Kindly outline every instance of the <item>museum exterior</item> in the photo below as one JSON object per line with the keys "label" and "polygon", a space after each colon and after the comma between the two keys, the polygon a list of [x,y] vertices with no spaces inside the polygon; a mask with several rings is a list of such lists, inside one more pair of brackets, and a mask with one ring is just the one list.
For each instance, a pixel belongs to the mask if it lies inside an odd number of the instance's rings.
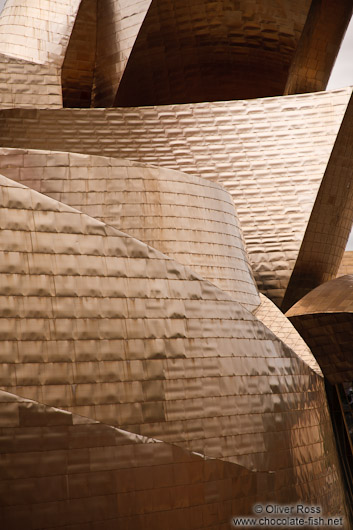
{"label": "museum exterior", "polygon": [[42,0],[8,0],[0,16],[0,255],[0,526],[5,530],[65,529],[70,530],[224,530],[242,526],[237,517],[256,517],[253,527],[261,526],[260,515],[303,518],[302,528],[330,526],[352,529],[352,487],[353,275],[353,268],[345,249],[353,221],[353,88],[324,91],[353,10],[352,0]]}

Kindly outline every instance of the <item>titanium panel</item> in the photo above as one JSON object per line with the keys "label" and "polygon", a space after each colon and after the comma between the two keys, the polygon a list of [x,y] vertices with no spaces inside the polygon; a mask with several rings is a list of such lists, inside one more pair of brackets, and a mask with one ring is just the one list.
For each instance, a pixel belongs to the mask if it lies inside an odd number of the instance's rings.
{"label": "titanium panel", "polygon": [[20,0],[7,0],[0,17],[0,53],[6,55],[38,64],[45,64],[49,63],[61,68],[66,50],[81,0],[36,0],[36,2],[24,2]]}
{"label": "titanium panel", "polygon": [[218,184],[173,170],[159,168],[125,160],[69,153],[31,150],[0,149],[0,172],[4,175],[79,210],[135,237],[181,263],[190,267],[203,277],[230,294],[232,298],[251,311],[261,304],[252,273],[243,238],[231,196]]}
{"label": "titanium panel", "polygon": [[38,0],[34,2],[24,2],[17,0],[8,0],[0,16],[0,108],[62,108],[61,69],[75,19],[81,0]]}
{"label": "titanium panel", "polygon": [[69,107],[78,108],[91,106],[92,93],[95,63],[96,58],[97,22],[97,0],[82,0],[80,6],[70,38],[62,68],[61,77],[63,97],[63,107]]}
{"label": "titanium panel", "polygon": [[345,251],[338,271],[337,276],[338,277],[350,274],[353,274],[353,251]]}
{"label": "titanium panel", "polygon": [[93,93],[93,106],[98,107],[108,107],[112,106],[123,74],[132,49],[141,26],[152,0],[107,0],[104,2],[98,2],[97,29],[97,53]]}
{"label": "titanium panel", "polygon": [[288,77],[285,94],[290,94],[325,90],[343,38],[351,18],[353,9],[352,0],[342,0],[335,2],[328,0],[312,0],[306,22],[293,58]]}
{"label": "titanium panel", "polygon": [[260,293],[261,305],[252,313],[288,346],[305,362],[317,373],[322,376],[321,370],[315,358],[307,345],[290,321],[273,302]]}
{"label": "titanium panel", "polygon": [[127,109],[31,110],[4,110],[0,112],[0,146],[60,150],[126,158],[179,170],[221,183],[233,197],[248,250],[250,261],[259,290],[279,305],[282,301],[290,277],[295,264],[315,200],[352,92],[351,88],[327,92],[265,99]]}
{"label": "titanium panel", "polygon": [[352,352],[353,330],[353,300],[352,296],[353,284],[353,275],[346,275],[322,284],[305,296],[290,309],[286,314],[296,328],[309,345],[324,374],[331,383],[335,384],[353,380],[353,365]]}
{"label": "titanium panel", "polygon": [[155,105],[209,101],[243,99],[280,95],[284,92],[289,68],[302,32],[310,4],[310,0],[280,0],[243,0],[235,2],[231,0],[220,0],[213,2],[206,0],[177,0],[153,0],[133,47],[117,95],[114,106],[130,106]]}
{"label": "titanium panel", "polygon": [[353,99],[351,98],[339,131],[320,187],[313,207],[300,250],[282,305],[282,310],[285,311],[306,294],[319,285],[335,278],[344,253],[353,223],[353,188],[352,183],[353,147],[352,141],[353,133]]}
{"label": "titanium panel", "polygon": [[[141,528],[145,530],[229,530],[231,517],[252,513],[252,506],[257,502],[273,502],[272,495],[279,490],[278,476],[272,473],[253,472],[234,464],[217,459],[208,459],[175,446],[137,435],[7,393],[0,390],[0,445],[1,451],[0,516],[4,528],[15,530],[26,528],[69,528],[73,530],[103,529],[108,530]],[[281,489],[281,499],[291,499],[296,495],[295,486],[287,482]],[[333,451],[327,458],[327,464],[335,466],[333,476],[339,477]],[[332,440],[328,440],[328,446],[333,449]]]}
{"label": "titanium panel", "polygon": [[213,285],[201,279],[189,270],[135,239],[58,202],[1,176],[1,246],[3,250],[0,279],[1,313],[0,325],[2,390],[7,391],[142,435],[173,443],[187,450],[240,465],[250,470],[275,474],[279,499],[284,487],[292,483],[291,501],[316,502],[329,513],[345,513],[332,442],[332,432],[322,378],[317,375],[255,317]]}

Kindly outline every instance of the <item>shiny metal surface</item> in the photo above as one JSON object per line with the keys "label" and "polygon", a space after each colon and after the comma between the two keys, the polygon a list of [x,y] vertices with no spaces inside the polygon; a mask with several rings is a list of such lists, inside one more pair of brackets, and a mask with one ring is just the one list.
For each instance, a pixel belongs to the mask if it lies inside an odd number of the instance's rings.
{"label": "shiny metal surface", "polygon": [[98,2],[97,25],[97,55],[93,91],[93,106],[98,107],[108,107],[112,106],[122,77],[127,63],[144,19],[152,0],[107,0],[104,2]]}
{"label": "shiny metal surface", "polygon": [[[347,144],[339,142],[336,162],[329,160],[353,90],[349,88],[330,92],[254,100],[125,109],[64,109],[56,111],[42,110],[5,110],[0,112],[0,146],[73,151],[132,159],[176,169],[221,183],[232,196],[242,228],[255,278],[261,292],[280,305],[295,264],[323,176],[327,172],[329,190],[331,179],[336,179],[336,171],[342,171],[342,179],[351,160],[339,152]],[[335,276],[340,258],[336,256],[332,267],[330,260],[336,253],[336,245],[344,246],[345,233],[328,248],[328,268]],[[344,211],[344,223],[348,226],[350,212]],[[324,272],[327,261],[323,260],[321,268]]]}
{"label": "shiny metal surface", "polygon": [[260,294],[261,303],[259,307],[253,311],[254,315],[274,333],[279,338],[288,346],[309,366],[318,374],[322,376],[321,370],[315,358],[306,343],[296,330],[289,320],[271,300]]}
{"label": "shiny metal surface", "polygon": [[[273,501],[271,496],[278,486],[278,475],[250,471],[243,467],[217,459],[208,459],[173,445],[137,435],[7,393],[0,390],[0,436],[2,480],[0,484],[1,507],[0,514],[4,528],[50,528],[68,527],[73,530],[93,528],[107,530],[126,529],[201,530],[208,529],[229,530],[231,518],[236,514],[250,514],[254,502]],[[291,498],[295,489],[292,484],[282,481],[281,499]]]}
{"label": "shiny metal surface", "polygon": [[6,5],[0,15],[0,108],[22,107],[49,108],[62,108],[61,68],[80,3],[80,0],[38,0],[34,2],[25,2],[17,0],[7,0]]}
{"label": "shiny metal surface", "polygon": [[286,87],[284,93],[289,94],[320,91],[326,88],[335,61],[342,41],[348,25],[352,16],[353,8],[352,0],[342,0],[335,2],[328,0],[313,0],[293,58],[289,72]]}
{"label": "shiny metal surface", "polygon": [[302,32],[310,4],[310,0],[283,0],[279,2],[272,0],[243,0],[235,2],[230,0],[220,0],[213,2],[206,0],[177,0],[153,0],[134,45],[115,99],[115,106],[137,106],[257,98],[284,94],[289,68]]}
{"label": "shiny metal surface", "polygon": [[[7,391],[145,436],[157,438],[185,449],[242,466],[249,471],[263,472],[269,479],[262,488],[284,501],[318,502],[328,514],[344,513],[344,502],[322,378],[317,375],[255,317],[219,289],[150,247],[78,211],[1,176],[1,318],[1,388]],[[239,510],[243,507],[234,502],[232,509]]]}
{"label": "shiny metal surface", "polygon": [[353,98],[351,98],[339,131],[317,195],[299,253],[282,305],[282,310],[285,311],[306,294],[319,285],[336,277],[347,243],[352,228],[353,218],[353,193],[351,167],[353,160],[353,146],[352,142],[353,130]]}
{"label": "shiny metal surface", "polygon": [[66,51],[61,73],[62,93],[63,99],[62,106],[67,107],[91,107],[92,91],[96,57],[97,29],[97,0],[82,0],[77,15]]}
{"label": "shiny metal surface", "polygon": [[[287,80],[294,92],[317,80],[316,89],[324,84],[348,17],[346,0],[324,24],[321,14],[330,5],[306,0],[172,1],[166,0],[9,0],[0,17],[0,524],[4,530],[118,530],[192,530],[229,530],[232,516],[250,514],[255,502],[291,505],[299,503],[321,506],[324,516],[344,517],[343,530],[350,530],[349,512],[322,374],[304,342],[273,302],[258,295],[251,268],[260,289],[280,305],[292,274],[288,295],[293,299],[314,286],[306,277],[314,271],[317,283],[336,275],[352,218],[349,169],[352,165],[350,88],[330,92],[238,101],[233,98],[283,93]],[[334,312],[324,311],[325,324],[315,323],[314,353],[328,378],[352,375],[350,365],[341,360],[351,333],[348,289],[353,283],[346,278],[328,291]],[[158,102],[159,107],[91,108],[144,102]],[[327,347],[331,356],[325,364],[316,352]],[[330,42],[316,40],[321,27]],[[330,308],[312,294],[321,311]],[[191,103],[229,97],[231,101]],[[297,314],[300,322],[317,315]]]}
{"label": "shiny metal surface", "polygon": [[345,251],[342,258],[340,266],[338,271],[337,276],[338,277],[350,274],[353,274],[353,251]]}
{"label": "shiny metal surface", "polygon": [[190,267],[201,276],[230,294],[232,298],[251,311],[259,305],[260,301],[248,258],[239,223],[231,196],[218,184],[177,171],[119,159],[57,152],[0,148],[0,173],[102,221],[142,241],[181,263]]}
{"label": "shiny metal surface", "polygon": [[[39,0],[35,2],[8,1],[0,16],[0,70],[9,78],[2,88],[0,107],[5,108],[13,106],[27,108],[91,107],[128,106],[208,101],[274,96],[282,94],[324,89],[351,13],[351,0],[341,0],[338,8],[332,8],[332,2],[313,2],[309,14],[310,0],[298,0],[294,3],[289,0],[244,0],[237,2],[222,0],[215,3],[204,0],[178,0],[177,4],[168,0],[59,0]],[[18,61],[22,62],[22,67],[17,69]],[[44,89],[51,86],[50,94]],[[16,75],[20,71],[24,76]]]}
{"label": "shiny metal surface", "polygon": [[353,275],[345,275],[321,285],[308,294],[293,306],[286,314],[296,328],[309,345],[324,374],[332,384],[340,383],[353,380],[353,365],[352,352],[353,330]]}

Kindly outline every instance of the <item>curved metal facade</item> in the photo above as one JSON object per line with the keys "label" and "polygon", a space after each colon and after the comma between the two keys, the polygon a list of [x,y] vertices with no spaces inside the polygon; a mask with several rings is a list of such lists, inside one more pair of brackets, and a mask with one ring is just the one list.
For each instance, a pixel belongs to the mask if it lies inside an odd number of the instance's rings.
{"label": "curved metal facade", "polygon": [[[282,91],[305,91],[315,79],[315,89],[323,88],[352,9],[344,0],[328,19],[328,2],[262,0],[175,2],[164,0],[41,0],[35,4],[9,0],[0,18],[0,276],[0,521],[6,529],[135,530],[228,530],[237,516],[254,515],[254,504],[319,505],[324,517],[339,517],[344,530],[351,529],[348,498],[325,391],[325,378],[336,377],[338,352],[330,349],[332,371],[322,361],[314,340],[312,352],[274,302],[289,306],[306,292],[336,275],[353,216],[350,186],[352,89],[281,97]],[[324,347],[350,331],[346,278],[318,287],[328,291],[341,320],[332,324],[332,315],[315,291],[308,293],[325,317],[314,329]],[[106,108],[111,106],[154,102],[156,107]],[[328,54],[319,38],[322,27],[329,32]]]}

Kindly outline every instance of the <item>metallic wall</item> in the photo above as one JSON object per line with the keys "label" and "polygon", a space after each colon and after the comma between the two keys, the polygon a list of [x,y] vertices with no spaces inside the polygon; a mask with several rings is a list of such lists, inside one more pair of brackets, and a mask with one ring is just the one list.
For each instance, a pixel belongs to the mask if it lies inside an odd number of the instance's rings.
{"label": "metallic wall", "polygon": [[291,94],[324,90],[326,87],[342,41],[353,12],[353,5],[351,0],[342,0],[335,2],[328,0],[313,0],[299,41],[291,65],[284,94]]}
{"label": "metallic wall", "polygon": [[339,270],[338,269],[337,277],[342,276],[349,274],[353,274],[353,251],[345,251],[343,255]]}
{"label": "metallic wall", "polygon": [[4,528],[57,528],[68,527],[72,530],[87,530],[91,528],[108,530],[141,528],[177,530],[230,529],[229,522],[239,508],[249,514],[263,486],[272,485],[265,494],[269,501],[274,482],[273,475],[252,472],[235,464],[216,459],[207,459],[178,447],[131,433],[0,391],[0,413],[2,473],[0,517]]}
{"label": "metallic wall", "polygon": [[98,2],[97,31],[97,53],[95,74],[93,92],[93,105],[96,107],[108,107],[113,105],[114,99],[133,46],[146,14],[151,3],[151,0],[107,0],[104,2]]}
{"label": "metallic wall", "polygon": [[[32,3],[8,0],[0,18],[0,64],[10,61],[12,70],[16,70],[17,59],[29,63],[20,70],[27,75],[19,83],[13,76],[2,92],[0,105],[5,108],[16,98],[16,106],[41,108],[74,107],[105,107],[114,105],[127,106],[192,102],[261,97],[324,89],[352,11],[351,0],[340,1],[339,8],[332,7],[332,2],[313,1],[310,9],[310,0],[281,0],[243,0],[237,3],[229,0],[213,3],[206,0],[198,0],[191,5],[187,0],[179,0],[177,5],[170,0],[107,0],[100,2],[96,0],[42,0]],[[42,87],[56,86],[56,91],[48,96]],[[40,65],[40,75],[31,73],[32,64]],[[22,89],[31,74],[31,88]]]}
{"label": "metallic wall", "polygon": [[256,317],[299,356],[301,360],[305,362],[318,374],[322,376],[321,370],[315,358],[307,345],[290,321],[272,301],[260,293],[261,304],[253,312]]}
{"label": "metallic wall", "polygon": [[269,479],[263,487],[283,502],[304,501],[321,505],[326,514],[344,514],[344,503],[322,378],[316,374],[255,317],[213,285],[195,276],[192,272],[137,240],[73,209],[1,176],[1,317],[0,321],[1,353],[1,386],[3,390],[146,436],[160,439],[192,451],[240,465],[250,471],[264,472]]}
{"label": "metallic wall", "polygon": [[97,29],[97,0],[81,0],[80,7],[72,31],[62,67],[61,75],[63,103],[61,104],[65,107],[91,107],[92,93],[96,55]]}
{"label": "metallic wall", "polygon": [[[207,98],[256,97],[261,86],[268,93],[282,93],[289,73],[290,92],[315,80],[324,85],[350,12],[344,0],[330,18],[320,16],[330,6],[325,0],[312,2],[308,21],[309,1],[251,0],[191,3],[162,0],[43,0],[27,3],[9,0],[0,18],[0,162],[6,175],[0,175],[0,522],[10,530],[64,528],[72,530],[130,530],[230,529],[232,516],[250,514],[254,502],[299,503],[321,506],[324,516],[345,517],[343,529],[350,529],[344,486],[322,375],[310,352],[281,311],[263,296],[260,303],[249,265],[253,268],[259,288],[280,305],[289,283],[291,301],[316,285],[306,281],[314,269],[318,283],[336,274],[353,214],[350,192],[352,88],[325,93],[214,103],[189,103]],[[309,295],[322,313],[314,330],[321,342],[313,342],[313,351],[328,378],[353,374],[342,354],[350,353],[350,277],[321,285],[332,311],[313,290]],[[133,103],[171,101],[171,105],[145,108],[61,109],[63,104],[83,107]],[[300,300],[298,319],[303,323],[309,311]],[[328,54],[319,29],[330,32]],[[330,363],[321,362],[320,351],[330,349]],[[239,220],[250,256],[248,260]],[[307,57],[312,68],[305,72]]]}
{"label": "metallic wall", "polygon": [[284,92],[289,68],[303,28],[310,4],[310,0],[281,0],[244,0],[240,1],[224,0],[213,2],[206,0],[195,0],[191,3],[187,0],[153,0],[133,48],[117,94],[115,106],[159,105],[163,104],[240,99],[280,95]]}
{"label": "metallic wall", "polygon": [[[328,165],[352,91],[348,88],[331,92],[255,100],[125,109],[39,111],[33,110],[7,110],[0,112],[0,145],[4,146],[74,151],[132,159],[176,169],[221,183],[233,197],[257,284],[260,290],[279,305],[282,301],[289,280],[295,265],[312,210],[323,176],[328,169],[328,188],[332,179],[350,163],[349,157],[339,155],[339,149],[345,149],[345,143],[338,144],[338,159]],[[327,264],[330,274],[338,266],[346,233],[337,240],[339,248],[336,252],[334,239]],[[343,212],[347,226],[352,212]],[[334,256],[333,266],[329,261]]]}
{"label": "metallic wall", "polygon": [[80,4],[80,0],[64,0],[56,1],[38,0],[34,2],[24,2],[17,0],[8,0],[0,16],[0,72],[5,80],[0,83],[0,108],[22,107],[49,108],[62,108],[61,69],[71,33]]}
{"label": "metallic wall", "polygon": [[230,294],[233,299],[241,303],[249,310],[255,309],[260,303],[232,198],[220,185],[203,179],[175,171],[112,158],[45,151],[10,149],[0,149],[0,172],[4,175],[77,209],[139,239],[181,263],[190,267],[203,277]]}
{"label": "metallic wall", "polygon": [[352,344],[353,338],[353,303],[352,299],[353,275],[346,275],[324,283],[306,295],[287,312],[288,317],[310,347],[324,374],[331,384],[335,384],[353,380]]}

